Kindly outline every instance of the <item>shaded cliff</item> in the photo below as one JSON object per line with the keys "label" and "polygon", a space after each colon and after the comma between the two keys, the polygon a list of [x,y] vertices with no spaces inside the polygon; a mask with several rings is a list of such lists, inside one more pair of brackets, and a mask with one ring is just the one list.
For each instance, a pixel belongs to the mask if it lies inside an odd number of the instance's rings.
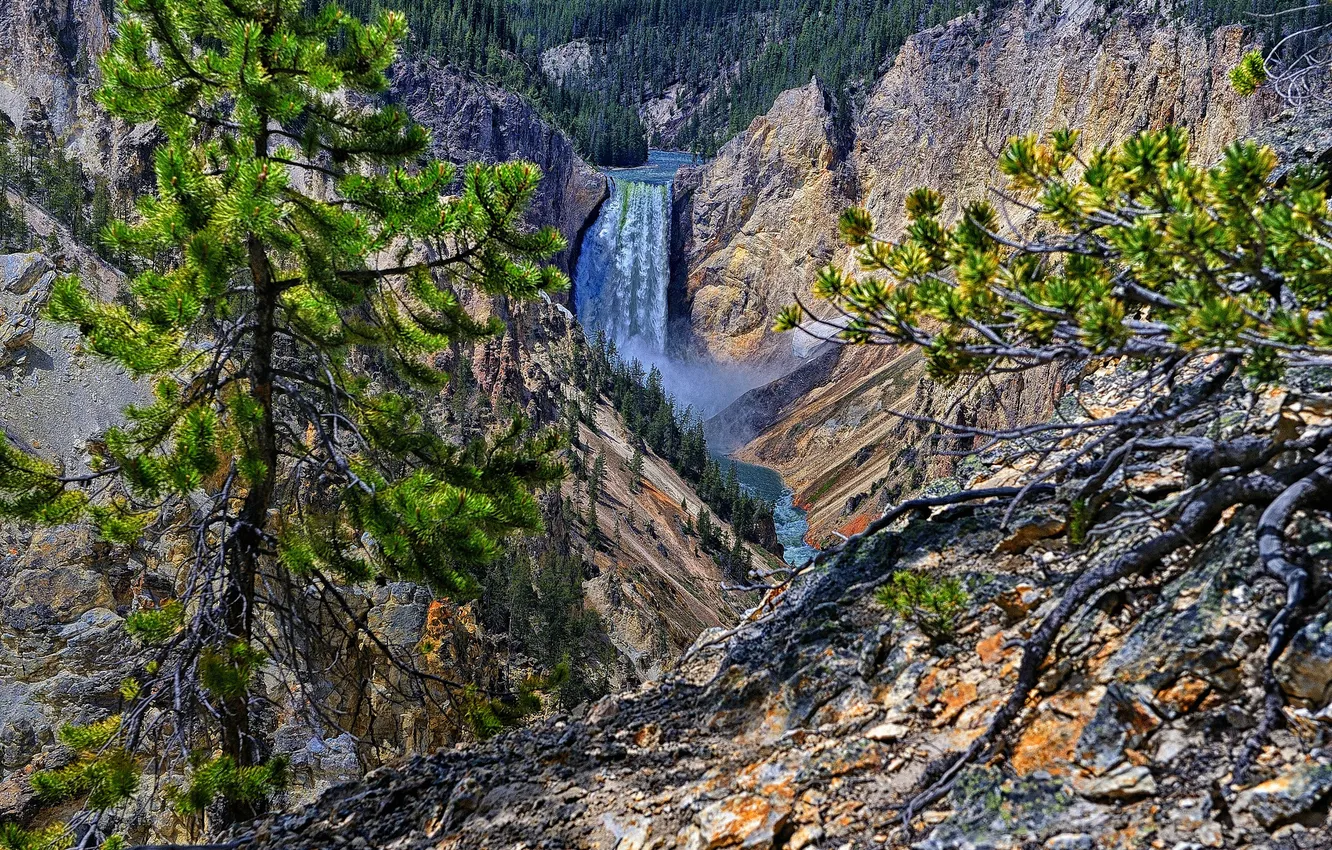
{"label": "shaded cliff", "polygon": [[7,0],[0,8],[0,122],[67,149],[90,176],[104,176],[113,188],[123,192],[151,178],[152,163],[147,146],[155,131],[149,126],[132,127],[110,119],[92,98],[99,81],[97,58],[110,46],[109,4],[96,0]]}
{"label": "shaded cliff", "polygon": [[522,158],[533,162],[542,168],[543,178],[528,215],[532,222],[553,225],[564,234],[571,247],[554,259],[557,265],[570,274],[580,238],[609,190],[605,176],[578,157],[568,136],[545,121],[531,104],[514,93],[441,65],[433,60],[407,60],[395,67],[389,97],[402,104],[416,121],[431,130],[431,155],[461,165],[472,161],[496,162]]}

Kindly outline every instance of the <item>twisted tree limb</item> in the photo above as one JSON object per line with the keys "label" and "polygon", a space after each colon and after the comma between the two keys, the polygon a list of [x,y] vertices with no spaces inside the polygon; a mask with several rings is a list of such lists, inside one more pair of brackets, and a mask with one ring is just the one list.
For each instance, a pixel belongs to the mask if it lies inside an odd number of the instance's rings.
{"label": "twisted tree limb", "polygon": [[1293,622],[1308,596],[1310,577],[1305,565],[1286,557],[1286,529],[1296,511],[1322,502],[1325,506],[1332,501],[1332,453],[1325,452],[1316,459],[1318,466],[1279,495],[1265,510],[1259,520],[1257,535],[1260,561],[1266,570],[1286,584],[1286,602],[1268,626],[1268,648],[1264,663],[1263,682],[1265,693],[1263,718],[1242,749],[1233,773],[1235,782],[1242,784],[1257,755],[1280,719],[1285,700],[1273,667],[1297,631]]}

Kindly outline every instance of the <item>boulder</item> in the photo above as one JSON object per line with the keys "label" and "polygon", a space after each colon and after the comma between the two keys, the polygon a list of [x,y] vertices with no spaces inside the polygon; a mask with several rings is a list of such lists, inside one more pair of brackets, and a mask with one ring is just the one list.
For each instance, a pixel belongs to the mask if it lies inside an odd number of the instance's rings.
{"label": "boulder", "polygon": [[1246,790],[1239,795],[1235,804],[1236,811],[1249,813],[1263,828],[1271,829],[1297,822],[1305,815],[1314,814],[1317,818],[1316,807],[1332,793],[1332,764],[1316,764],[1310,763],[1280,775],[1273,779]]}
{"label": "boulder", "polygon": [[1276,663],[1274,669],[1278,681],[1287,695],[1312,703],[1315,708],[1326,705],[1332,698],[1332,600],[1295,635],[1286,650]]}
{"label": "boulder", "polygon": [[776,837],[786,824],[790,813],[789,807],[766,797],[752,794],[738,794],[712,804],[699,813],[697,820],[701,847],[706,849],[731,847],[754,848],[771,848]]}
{"label": "boulder", "polygon": [[0,283],[5,291],[17,295],[24,295],[41,281],[44,275],[53,272],[53,265],[46,255],[39,252],[30,252],[0,255]]}
{"label": "boulder", "polygon": [[910,730],[906,725],[888,722],[877,725],[865,732],[865,737],[871,740],[883,742],[890,742],[899,740],[906,736]]}

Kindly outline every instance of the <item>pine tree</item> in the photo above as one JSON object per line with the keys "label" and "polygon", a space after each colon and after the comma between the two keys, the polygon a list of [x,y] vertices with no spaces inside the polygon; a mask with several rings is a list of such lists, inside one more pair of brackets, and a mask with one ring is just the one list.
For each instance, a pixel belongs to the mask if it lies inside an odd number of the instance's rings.
{"label": "pine tree", "polygon": [[631,481],[630,485],[632,492],[636,493],[641,490],[641,483],[644,470],[644,457],[640,448],[636,446],[629,465],[629,470],[631,477]]}
{"label": "pine tree", "polygon": [[714,548],[716,531],[710,515],[707,510],[700,510],[696,524],[697,533],[701,544],[705,551],[710,550]]}
{"label": "pine tree", "polygon": [[598,453],[589,475],[587,484],[588,510],[586,519],[589,539],[595,544],[598,540],[600,535],[597,509],[605,476],[606,465],[604,453]]}
{"label": "pine tree", "polygon": [[9,199],[8,194],[0,182],[0,250],[21,250],[27,247],[30,237],[22,208],[14,205]]}
{"label": "pine tree", "polygon": [[[88,226],[88,232],[94,239],[98,238],[110,223],[112,218],[110,191],[106,178],[99,178],[95,184],[90,207]],[[99,253],[107,253],[104,246],[100,245],[96,246]]]}
{"label": "pine tree", "polygon": [[[521,420],[485,441],[458,444],[433,431],[411,394],[438,391],[446,376],[432,367],[433,352],[496,332],[498,323],[473,320],[454,294],[461,288],[524,299],[568,285],[561,273],[538,262],[564,246],[553,229],[525,230],[519,223],[540,177],[531,163],[468,167],[459,181],[451,165],[424,161],[429,136],[398,107],[361,105],[388,85],[385,74],[407,29],[401,15],[385,12],[368,25],[331,6],[308,18],[298,0],[126,0],[112,47],[102,62],[101,105],[126,122],[154,122],[166,139],[155,152],[156,192],[140,200],[136,220],[109,224],[103,235],[108,249],[147,261],[130,285],[133,306],[96,300],[71,276],[56,281],[48,317],[79,327],[85,348],[153,387],[151,401],[125,409],[126,423],[106,432],[87,473],[71,473],[7,443],[0,447],[0,515],[48,525],[90,520],[107,541],[127,546],[150,539],[185,540],[192,546],[173,599],[142,603],[126,624],[145,649],[124,689],[125,706],[82,760],[45,777],[46,800],[82,795],[90,809],[105,809],[134,791],[133,772],[145,757],[187,774],[172,798],[181,813],[221,812],[223,820],[252,816],[283,779],[283,764],[251,717],[262,701],[258,673],[287,661],[286,627],[306,627],[270,588],[310,586],[339,599],[340,588],[380,576],[426,583],[440,593],[464,597],[478,589],[473,570],[498,554],[504,536],[542,527],[534,489],[559,479],[558,435],[528,436]],[[200,754],[148,752],[154,740],[177,742]],[[381,367],[373,384],[353,368],[369,357]]]}

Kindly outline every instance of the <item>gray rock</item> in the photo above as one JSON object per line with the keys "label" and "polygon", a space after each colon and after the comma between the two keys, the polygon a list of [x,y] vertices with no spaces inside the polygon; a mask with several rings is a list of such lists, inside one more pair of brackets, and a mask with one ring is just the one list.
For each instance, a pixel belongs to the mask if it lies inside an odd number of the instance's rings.
{"label": "gray rock", "polygon": [[1162,720],[1147,703],[1127,688],[1115,682],[1109,686],[1094,715],[1079,738],[1075,753],[1076,759],[1097,774],[1111,769],[1124,760],[1126,748],[1138,748],[1160,724]]}
{"label": "gray rock", "polygon": [[54,277],[52,264],[45,254],[38,252],[23,253],[0,255],[0,283],[6,291],[15,295],[25,295],[45,277],[49,273]]}
{"label": "gray rock", "polygon": [[1018,846],[1013,838],[1043,839],[1053,836],[1094,832],[1094,827],[1101,819],[1104,808],[1089,803],[1068,792],[1064,783],[1049,776],[1012,779],[995,769],[977,768],[962,773],[951,792],[952,816],[936,827],[923,842],[915,846],[916,850],[960,850],[964,848],[993,848]]}
{"label": "gray rock", "polygon": [[1156,748],[1153,758],[1156,764],[1167,766],[1173,764],[1176,759],[1196,743],[1192,741],[1181,731],[1174,729],[1167,729],[1158,734],[1155,740]]}
{"label": "gray rock", "polygon": [[1291,823],[1311,812],[1332,793],[1332,764],[1307,764],[1242,792],[1235,802],[1235,811],[1248,812],[1265,828],[1272,829]]}
{"label": "gray rock", "polygon": [[545,121],[533,106],[515,94],[427,60],[395,66],[391,96],[405,107],[414,119],[431,130],[431,156],[460,165],[473,161],[498,162],[521,158],[541,166],[543,177],[529,209],[528,221],[555,226],[568,240],[570,248],[553,258],[557,266],[570,273],[582,233],[608,192],[606,176],[580,159],[568,137]]}
{"label": "gray rock", "polygon": [[47,713],[34,697],[34,687],[25,683],[0,681],[0,767],[7,771],[19,768],[26,764],[41,747],[43,739],[49,740],[51,720]]}
{"label": "gray rock", "polygon": [[1149,768],[1141,766],[1124,765],[1105,776],[1093,779],[1075,781],[1074,786],[1078,793],[1090,800],[1108,802],[1133,800],[1155,795],[1158,788]]}
{"label": "gray rock", "polygon": [[1276,663],[1274,671],[1283,690],[1292,697],[1309,701],[1317,709],[1332,700],[1332,599],[1323,609],[1296,633],[1287,649]]}

